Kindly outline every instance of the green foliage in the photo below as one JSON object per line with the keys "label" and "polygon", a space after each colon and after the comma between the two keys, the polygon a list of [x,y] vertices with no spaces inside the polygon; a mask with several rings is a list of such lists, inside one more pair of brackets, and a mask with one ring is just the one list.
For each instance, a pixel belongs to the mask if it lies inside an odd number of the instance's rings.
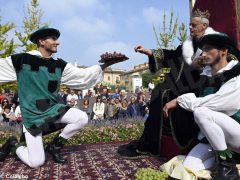
{"label": "green foliage", "polygon": [[5,90],[14,90],[16,93],[18,89],[17,82],[12,82],[10,83],[0,84],[0,90],[4,89]]}
{"label": "green foliage", "polygon": [[102,84],[104,86],[110,87],[111,91],[114,92],[114,90],[117,86],[119,89],[126,89],[126,87],[122,85],[117,85],[104,81],[103,81],[99,84]]}
{"label": "green foliage", "polygon": [[15,31],[15,35],[16,35],[20,42],[20,44],[19,46],[24,48],[23,52],[24,51],[25,52],[36,49],[37,47],[36,45],[30,42],[29,41],[30,34],[38,29],[43,26],[45,26],[48,24],[46,23],[42,23],[41,20],[43,13],[41,9],[39,9],[39,4],[38,0],[31,0],[31,3],[27,5],[26,10],[26,15],[23,20],[23,25],[24,33],[19,32]]}
{"label": "green foliage", "polygon": [[[81,131],[74,136],[72,137],[70,141],[68,141],[66,145],[72,145],[87,144],[103,142],[125,141],[129,140],[138,139],[141,135],[143,131],[144,126],[142,121],[136,122],[138,121],[126,121],[124,122],[108,124],[103,124],[99,126],[94,125],[90,124],[85,127],[81,129]],[[6,126],[6,124],[4,128],[2,124],[0,124],[0,144],[1,144],[6,141],[7,138],[9,137],[13,134],[17,135],[19,137],[19,133],[16,134],[19,130],[18,126],[15,130],[10,129],[15,127]],[[60,132],[56,132],[43,137],[45,138],[44,139],[45,144],[53,140],[52,139]]]}
{"label": "green foliage", "polygon": [[13,135],[19,137],[20,137],[21,133],[21,126],[17,124],[16,126],[11,126],[7,123],[5,123],[1,122],[0,125],[0,145],[6,142],[6,141],[9,137]]}
{"label": "green foliage", "polygon": [[179,34],[178,39],[182,44],[187,38],[187,29],[186,25],[182,22],[178,29],[179,30]]}
{"label": "green foliage", "polygon": [[146,71],[142,73],[141,72],[142,80],[143,88],[148,88],[148,84],[156,75],[152,73],[148,70]]}
{"label": "green foliage", "polygon": [[152,74],[151,72],[147,71],[141,74],[142,75],[143,87],[147,88],[148,87],[148,83],[151,81],[153,81],[155,85],[156,85],[165,81],[165,75],[169,73],[170,73],[170,68],[163,68],[159,69],[156,73]]}
{"label": "green foliage", "polygon": [[[3,58],[11,55],[15,53],[15,48],[16,50],[17,46],[18,45],[14,44],[14,40],[12,38],[9,42],[7,39],[9,31],[15,28],[15,25],[12,23],[8,23],[4,24],[0,23],[0,53],[0,58]],[[0,86],[0,90],[3,89],[5,89],[17,91],[17,83],[15,82],[11,83],[1,84]],[[0,22],[1,22],[1,16],[0,18]]]}
{"label": "green foliage", "polygon": [[141,168],[141,170],[140,168],[134,176],[134,179],[137,180],[163,180],[168,179],[168,174],[165,172],[156,170],[149,168]]}
{"label": "green foliage", "polygon": [[[67,142],[67,145],[71,145],[88,144],[103,142],[110,142],[125,141],[129,140],[138,139],[141,135],[143,131],[143,123],[122,123],[124,124],[111,125],[107,125],[99,127],[93,125],[89,125],[85,127],[78,133]],[[50,142],[57,133],[57,132],[44,137],[44,139],[45,143]]]}
{"label": "green foliage", "polygon": [[8,35],[9,31],[15,28],[15,25],[12,23],[4,23],[6,24],[1,23],[1,15],[0,18],[0,57],[6,57],[14,53],[17,46],[16,44],[15,46],[13,39],[9,40],[8,39]]}
{"label": "green foliage", "polygon": [[174,16],[173,12],[171,12],[169,24],[169,27],[166,27],[166,15],[164,11],[163,20],[163,27],[160,31],[160,33],[158,33],[154,25],[153,28],[154,34],[156,38],[157,44],[160,48],[174,48],[174,44],[177,32],[178,29],[178,34],[177,38],[182,44],[187,38],[187,29],[186,25],[182,22],[179,27],[178,22],[178,18],[175,18],[174,20]]}
{"label": "green foliage", "polygon": [[178,24],[178,19],[177,17],[174,21],[174,15],[172,11],[170,17],[169,27],[166,27],[166,14],[164,11],[163,20],[163,27],[158,36],[158,34],[155,27],[153,25],[153,29],[157,42],[158,46],[166,48],[173,47],[173,44],[176,36]]}

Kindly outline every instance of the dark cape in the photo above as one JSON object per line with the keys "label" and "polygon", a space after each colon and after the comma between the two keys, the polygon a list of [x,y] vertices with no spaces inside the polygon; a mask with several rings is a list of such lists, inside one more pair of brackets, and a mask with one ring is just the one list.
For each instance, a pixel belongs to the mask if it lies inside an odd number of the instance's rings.
{"label": "dark cape", "polygon": [[[145,126],[144,131],[138,142],[138,149],[144,151],[149,151],[154,154],[160,154],[162,134],[172,136],[179,148],[184,150],[188,149],[192,142],[197,141],[197,137],[199,130],[198,126],[194,123],[193,113],[188,111],[184,109],[179,106],[174,110],[172,111],[169,119],[165,119],[162,114],[162,110],[165,104],[171,100],[177,98],[179,95],[190,92],[195,93],[196,96],[199,96],[202,86],[212,86],[217,87],[228,80],[240,74],[240,66],[239,64],[230,70],[223,73],[223,74],[212,77],[200,76],[200,72],[198,70],[194,69],[185,62],[182,57],[182,49],[180,45],[176,50],[162,50],[163,58],[158,64],[159,67],[166,67],[171,68],[171,72],[165,75],[165,80],[163,83],[159,83],[153,90],[151,96],[149,112],[149,115],[144,125]],[[155,59],[151,58],[149,60],[149,67],[152,72],[156,71]]]}

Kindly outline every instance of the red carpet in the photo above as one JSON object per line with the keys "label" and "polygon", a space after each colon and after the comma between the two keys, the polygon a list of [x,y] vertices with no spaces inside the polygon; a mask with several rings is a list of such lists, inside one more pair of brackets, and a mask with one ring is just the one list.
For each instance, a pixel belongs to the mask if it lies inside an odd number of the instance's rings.
{"label": "red carpet", "polygon": [[44,179],[51,180],[49,179],[68,180],[94,180],[111,179],[115,180],[122,179],[133,179],[134,174],[136,173],[137,169],[150,167],[157,170],[164,160],[157,157],[149,157],[144,159],[134,160],[127,160],[119,158],[116,153],[117,148],[122,142],[117,143],[99,144],[88,145],[70,146],[66,146],[62,151],[64,155],[68,158],[68,162],[65,164],[60,164],[54,163],[51,157],[47,156],[48,160],[41,168],[35,169],[30,168],[24,164],[20,161],[12,157],[7,158],[4,162],[0,162],[0,179],[14,179],[9,176],[21,176],[21,179],[36,179]]}

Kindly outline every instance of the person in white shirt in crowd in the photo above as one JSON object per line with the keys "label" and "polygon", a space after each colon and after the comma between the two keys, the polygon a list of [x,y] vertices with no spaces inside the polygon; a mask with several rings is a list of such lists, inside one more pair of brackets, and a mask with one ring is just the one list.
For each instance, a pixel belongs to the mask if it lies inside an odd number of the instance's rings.
{"label": "person in white shirt in crowd", "polygon": [[70,105],[70,101],[73,99],[75,99],[75,106],[77,103],[78,97],[74,90],[72,88],[70,91],[70,94],[68,94],[66,100],[67,100],[67,104]]}
{"label": "person in white shirt in crowd", "polygon": [[[203,85],[200,96],[198,97],[193,93],[189,93],[181,95],[167,103],[166,104],[163,109],[163,113],[165,117],[169,117],[169,113],[178,106],[180,106],[186,110],[192,112],[196,123],[200,129],[199,140],[206,136],[207,142],[203,141],[198,144],[192,149],[183,162],[183,166],[190,171],[194,173],[204,169],[210,169],[216,167],[216,173],[213,178],[213,180],[230,180],[240,179],[233,156],[231,151],[235,151],[236,153],[240,153],[240,117],[240,103],[239,99],[240,95],[240,74],[234,76],[227,81],[218,83],[217,80],[215,86]],[[240,56],[237,46],[226,34],[211,34],[203,37],[201,43],[203,53],[199,61],[204,67],[201,76],[214,77],[221,75],[224,72],[230,70],[239,66],[239,61],[237,60]],[[228,57],[229,53],[234,54],[237,58],[228,62],[227,56]],[[227,78],[226,74],[222,79]]]}
{"label": "person in white shirt in crowd", "polygon": [[17,123],[20,124],[22,120],[21,112],[20,105],[17,105],[17,106],[14,113],[16,118]]}
{"label": "person in white shirt in crowd", "polygon": [[102,101],[101,95],[100,97],[99,95],[96,99],[96,101],[93,106],[93,112],[94,114],[93,119],[96,120],[103,120],[104,118],[104,111],[105,105]]}
{"label": "person in white shirt in crowd", "polygon": [[155,86],[153,82],[154,81],[150,81],[148,84],[148,89],[150,94],[151,93]]}
{"label": "person in white shirt in crowd", "polygon": [[76,99],[72,98],[69,103],[70,103],[69,106],[73,108],[78,108],[77,104],[76,103]]}

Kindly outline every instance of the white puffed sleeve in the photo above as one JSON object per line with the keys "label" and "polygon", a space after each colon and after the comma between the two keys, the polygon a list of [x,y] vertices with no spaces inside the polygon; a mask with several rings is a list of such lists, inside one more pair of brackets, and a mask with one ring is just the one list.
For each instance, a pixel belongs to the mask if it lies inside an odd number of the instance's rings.
{"label": "white puffed sleeve", "polygon": [[78,68],[69,63],[68,62],[62,74],[62,80],[61,78],[62,83],[70,88],[75,89],[80,89],[85,90],[83,89],[88,89],[101,82],[103,78],[103,72],[100,66],[99,65],[95,65],[87,68]]}
{"label": "white puffed sleeve", "polygon": [[0,58],[0,83],[2,83],[16,81],[16,72],[14,66],[13,66],[11,57],[7,57],[5,58]]}
{"label": "white puffed sleeve", "polygon": [[240,110],[240,99],[239,101],[240,95],[240,76],[236,76],[238,77],[233,78],[225,83],[221,87],[216,93],[208,95],[204,97],[196,97],[194,93],[189,93],[179,96],[177,99],[178,104],[183,108],[189,111],[193,111],[198,107],[206,107],[210,109],[215,111],[222,112],[230,116],[234,114],[239,110]]}

